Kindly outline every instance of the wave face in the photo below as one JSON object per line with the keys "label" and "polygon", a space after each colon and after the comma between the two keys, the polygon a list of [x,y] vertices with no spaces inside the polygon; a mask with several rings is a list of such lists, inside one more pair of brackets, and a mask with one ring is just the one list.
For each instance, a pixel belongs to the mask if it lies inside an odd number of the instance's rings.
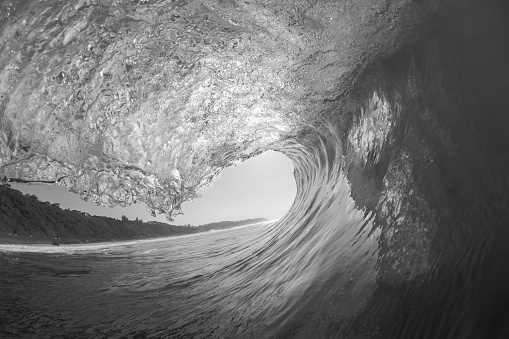
{"label": "wave face", "polygon": [[[343,10],[339,3],[318,2],[314,10],[296,12],[297,27],[282,24],[292,20],[287,8],[272,12],[253,5],[238,26],[264,53],[241,44],[224,45],[220,42],[238,33],[235,18],[246,9],[223,4],[223,12],[209,3],[202,7],[183,1],[172,6],[172,12],[155,12],[164,20],[151,17],[139,5],[138,12],[104,15],[101,20],[150,36],[149,24],[170,31],[207,33],[201,22],[224,28],[211,47],[191,34],[179,40],[180,64],[157,49],[158,58],[144,45],[138,57],[161,62],[149,65],[148,78],[137,79],[146,85],[161,68],[173,66],[173,82],[162,89],[158,80],[136,94],[131,106],[118,104],[125,96],[107,94],[87,82],[64,83],[66,89],[100,90],[103,108],[116,114],[87,127],[84,122],[100,115],[101,109],[93,104],[84,116],[80,110],[70,124],[65,106],[55,98],[54,137],[30,144],[20,116],[25,113],[37,127],[33,106],[23,112],[17,105],[32,86],[43,89],[29,80],[32,70],[23,68],[24,59],[10,66],[2,98],[2,171],[9,179],[58,181],[105,202],[129,202],[135,196],[151,201],[154,208],[169,212],[223,167],[269,148],[285,153],[294,161],[298,192],[292,209],[277,223],[147,243],[100,247],[61,247],[57,253],[26,254],[23,248],[2,247],[0,272],[1,302],[0,334],[5,336],[94,337],[145,337],[392,338],[505,338],[509,336],[508,246],[509,200],[508,118],[505,97],[508,81],[505,6],[494,2],[409,2],[369,7],[361,1]],[[102,26],[76,20],[98,5],[91,1],[67,9],[70,20],[55,23],[55,42],[65,56],[49,65],[76,58],[79,34]],[[207,67],[192,67],[191,56],[208,60],[219,71],[215,90],[201,87]],[[244,56],[253,56],[256,79],[245,87],[235,65]],[[118,91],[120,80],[100,73],[101,61],[89,72]],[[103,49],[122,46],[126,33],[119,29]],[[164,104],[171,93],[183,94],[174,105],[177,115]],[[132,152],[123,153],[124,138],[141,142]],[[196,13],[210,21],[185,22],[185,13]],[[22,35],[28,24],[6,33]],[[79,140],[84,142],[83,153],[73,152]],[[52,91],[60,96],[63,86],[52,85]],[[176,144],[168,144],[156,135],[169,137]],[[155,93],[151,100],[141,94],[144,90]],[[127,73],[139,64],[122,65]],[[342,31],[343,18],[352,29]],[[109,56],[115,60],[130,50]],[[202,49],[189,53],[196,42]],[[57,71],[57,85],[65,80]],[[96,59],[103,60],[101,46]]]}
{"label": "wave face", "polygon": [[307,143],[288,142],[280,149],[294,159],[298,193],[291,209],[281,220],[228,230],[165,239],[90,245],[64,245],[57,247],[6,245],[0,247],[1,337],[100,338],[132,337],[143,338],[405,338],[413,337],[426,338],[502,338],[506,330],[503,310],[490,307],[491,302],[501,306],[500,291],[505,290],[506,271],[496,269],[506,264],[505,245],[495,242],[491,234],[473,239],[463,236],[467,244],[455,245],[464,257],[451,266],[446,261],[435,262],[424,273],[418,264],[414,276],[405,275],[397,281],[392,277],[397,268],[384,272],[386,264],[394,259],[384,248],[383,234],[392,230],[378,220],[373,212],[360,208],[353,199],[341,142],[336,128],[331,127],[319,137]]}
{"label": "wave face", "polygon": [[[348,181],[341,170],[340,140],[335,133],[306,146],[288,142],[282,150],[294,158],[299,193],[291,210],[278,222],[157,241],[144,241],[115,244],[49,247],[3,246],[2,262],[3,334],[7,336],[27,336],[42,333],[52,337],[100,336],[113,337],[129,336],[182,338],[187,337],[323,337],[346,330],[349,319],[358,314],[373,292],[375,285],[379,233],[371,223],[372,215],[358,210],[350,196]],[[47,323],[47,328],[38,332],[43,323]]]}

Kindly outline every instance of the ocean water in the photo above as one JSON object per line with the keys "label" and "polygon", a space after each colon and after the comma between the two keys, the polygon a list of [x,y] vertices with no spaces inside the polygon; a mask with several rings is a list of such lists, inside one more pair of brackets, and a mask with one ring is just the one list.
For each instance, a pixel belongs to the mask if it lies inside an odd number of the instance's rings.
{"label": "ocean water", "polygon": [[[128,243],[47,247],[2,246],[0,273],[1,298],[0,315],[0,337],[11,338],[184,338],[265,337],[274,336],[289,327],[292,333],[305,337],[311,337],[319,333],[323,336],[331,322],[344,320],[360,309],[358,301],[368,297],[374,285],[376,254],[376,236],[359,235],[357,245],[341,247],[334,241],[345,235],[352,239],[359,223],[354,219],[342,230],[328,229],[326,239],[313,236],[314,229],[307,229],[294,240],[295,244],[278,255],[283,238],[294,236],[281,231],[281,224],[267,223],[234,229],[166,239],[158,241],[140,241]],[[304,320],[295,327],[295,318]],[[356,212],[350,210],[353,219]]]}
{"label": "ocean water", "polygon": [[[292,209],[279,221],[228,230],[157,240],[53,247],[0,245],[0,338],[349,338],[509,339],[509,170],[507,103],[507,59],[504,10],[475,1],[476,7],[444,7],[410,46],[390,57],[393,46],[380,35],[375,44],[387,49],[387,60],[375,60],[368,66],[360,53],[358,75],[347,94],[335,93],[324,77],[324,87],[304,93],[301,99],[311,100],[320,116],[287,122],[302,131],[270,147],[287,155],[294,162],[297,193]],[[86,22],[69,20],[67,33],[30,40],[39,45],[15,56],[6,71],[2,87],[20,89],[9,83],[30,74],[21,72],[24,58],[30,59],[34,50],[43,51],[48,39],[64,43],[71,56],[75,47],[88,44],[88,39],[77,39]],[[63,80],[59,63],[64,57],[41,57],[41,61],[55,66],[53,79],[59,87]],[[27,110],[11,104],[12,126],[21,126]],[[387,28],[405,30],[418,10],[402,20],[387,20]],[[226,150],[209,162],[225,164],[235,156]],[[137,27],[145,21],[124,17],[121,21],[132,25],[130,32],[146,32]],[[33,21],[21,21],[9,34],[16,37]],[[168,57],[158,48],[146,56],[148,60]],[[102,53],[105,46],[83,48],[85,54]],[[116,33],[100,31],[105,40],[115,42]],[[96,6],[88,0],[70,12]],[[177,67],[183,78],[195,68]],[[158,90],[159,83],[141,88],[148,93]],[[265,120],[264,129],[279,129],[271,120]],[[101,13],[99,23],[114,19],[107,13]],[[383,12],[399,12],[393,1]],[[50,22],[63,31],[65,19]],[[76,119],[84,119],[79,105],[75,108]],[[143,1],[131,3],[144,12]],[[423,4],[411,2],[409,7],[422,8]],[[321,58],[305,58],[311,65]],[[32,102],[20,95],[17,102]],[[163,72],[155,62],[153,72]],[[8,177],[17,177],[17,172],[6,172]],[[0,17],[1,25],[11,19]],[[88,80],[87,70],[79,76]],[[119,0],[113,7],[125,7]],[[36,93],[28,86],[25,93]],[[9,155],[14,146],[6,146]],[[11,98],[1,93],[5,102]]]}
{"label": "ocean water", "polygon": [[282,219],[233,229],[162,239],[86,245],[38,246],[0,245],[0,338],[506,338],[508,333],[507,300],[509,271],[506,264],[509,253],[503,241],[503,233],[475,236],[475,243],[470,239],[455,250],[463,253],[463,260],[451,264],[447,259],[436,263],[424,274],[409,278],[398,284],[388,284],[381,271],[385,255],[380,246],[381,231],[372,214],[355,206],[345,174],[339,138],[331,129],[330,134],[307,146],[289,142],[280,150],[291,156],[296,166],[295,176],[298,192],[293,207]]}
{"label": "ocean water", "polygon": [[330,144],[339,141],[332,138],[313,162],[305,161],[307,154],[302,146],[286,144],[286,152],[292,152],[295,159],[302,159],[300,170],[309,170],[303,164],[314,164],[313,177],[306,178],[304,172],[296,172],[297,185],[303,185],[291,211],[281,220],[232,229],[166,239],[85,245],[40,246],[0,245],[0,337],[13,338],[205,338],[326,337],[347,329],[349,319],[358,314],[372,294],[376,284],[379,231],[372,224],[370,215],[356,209],[349,193],[347,181],[338,169],[340,164]]}

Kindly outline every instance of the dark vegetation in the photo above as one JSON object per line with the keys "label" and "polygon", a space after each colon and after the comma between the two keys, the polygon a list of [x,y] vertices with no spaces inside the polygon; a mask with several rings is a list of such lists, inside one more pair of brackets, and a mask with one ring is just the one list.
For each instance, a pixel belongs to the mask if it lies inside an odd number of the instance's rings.
{"label": "dark vegetation", "polygon": [[130,220],[124,216],[120,220],[108,217],[94,216],[84,212],[73,210],[63,210],[58,205],[39,201],[35,195],[24,195],[19,191],[12,189],[8,185],[0,186],[0,243],[51,243],[55,244],[95,242],[151,238],[197,233],[217,229],[223,229],[267,221],[261,218],[238,221],[227,221],[208,224],[196,227],[190,225],[180,226],[157,222],[144,222],[138,219]]}

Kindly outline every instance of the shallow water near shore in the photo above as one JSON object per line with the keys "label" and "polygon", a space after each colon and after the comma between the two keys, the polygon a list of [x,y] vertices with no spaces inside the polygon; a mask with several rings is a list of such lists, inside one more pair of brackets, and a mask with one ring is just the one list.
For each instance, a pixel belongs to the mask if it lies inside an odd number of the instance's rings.
{"label": "shallow water near shore", "polygon": [[[24,243],[20,242],[12,243],[0,244],[0,252],[23,252],[46,253],[69,253],[99,250],[99,249],[140,244],[138,245],[157,242],[162,242],[176,238],[180,238],[178,239],[200,235],[200,233],[194,233],[192,234],[177,235],[173,236],[133,240],[115,241],[90,243],[72,244],[60,244],[56,246],[49,243]],[[230,229],[237,229],[260,224],[256,222],[256,224],[234,227]],[[220,232],[227,230],[213,230],[204,233]],[[262,224],[273,223],[278,220],[271,220]]]}

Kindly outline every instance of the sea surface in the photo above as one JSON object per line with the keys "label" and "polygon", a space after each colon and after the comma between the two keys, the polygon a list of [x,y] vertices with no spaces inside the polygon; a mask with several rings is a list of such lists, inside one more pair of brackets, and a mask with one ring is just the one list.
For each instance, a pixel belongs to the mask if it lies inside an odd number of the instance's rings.
{"label": "sea surface", "polygon": [[349,333],[352,321],[368,302],[376,286],[379,230],[372,222],[372,215],[358,209],[350,196],[349,184],[341,169],[339,135],[333,133],[309,146],[289,142],[282,151],[291,156],[296,165],[295,176],[298,191],[292,209],[280,220],[232,229],[163,239],[87,245],[40,246],[0,245],[0,338],[287,338],[317,338]]}
{"label": "sea surface", "polygon": [[[390,284],[381,270],[387,252],[373,213],[358,208],[351,197],[350,185],[344,173],[339,136],[332,128],[330,134],[309,145],[288,142],[282,150],[294,160],[297,193],[293,206],[282,219],[238,228],[162,239],[80,245],[44,246],[38,245],[0,245],[0,338],[452,338],[509,338],[509,265],[508,232],[502,227],[493,228],[493,232],[465,232],[459,223],[456,229],[466,234],[462,242],[444,246],[462,255],[459,260],[443,257],[424,273]],[[398,260],[406,259],[403,251]]]}
{"label": "sea surface", "polygon": [[[312,236],[307,229],[296,243],[291,255],[274,255],[283,234],[277,221],[232,229],[156,240],[88,245],[38,246],[0,245],[0,338],[184,338],[265,337],[275,335],[289,324],[294,317],[312,318],[313,325],[302,323],[303,328],[293,328],[305,337],[324,332],[331,321],[340,321],[360,307],[356,302],[369,296],[375,277],[376,236],[361,235],[359,243],[352,247],[329,246],[343,234],[356,232],[357,221],[353,220],[342,229],[329,230],[327,239],[314,239],[309,243],[304,240]],[[358,257],[352,260],[345,255],[357,251]],[[342,282],[332,287],[331,281]]]}
{"label": "sea surface", "polygon": [[[352,70],[352,91],[335,93],[336,83],[325,77],[316,92],[313,88],[329,70],[327,62],[344,47],[340,40],[332,50],[299,56],[298,69],[312,69],[323,62],[324,69],[312,76],[309,91],[304,85],[280,87],[289,95],[279,98],[270,72],[253,83],[252,91],[267,88],[270,106],[288,113],[289,126],[306,125],[293,141],[285,138],[272,149],[286,154],[293,161],[297,194],[290,210],[280,220],[233,229],[164,239],[80,245],[44,246],[0,245],[0,338],[280,338],[401,339],[509,339],[509,168],[507,128],[507,53],[497,45],[507,44],[505,11],[481,6],[463,7],[464,1],[452,1],[428,21],[429,37],[384,61],[372,58],[392,55],[396,44],[384,40],[373,25],[373,40],[360,39],[359,46],[371,41],[375,50],[387,48],[386,52],[351,53],[353,60],[367,70]],[[53,20],[53,8],[61,8],[61,0],[48,2],[3,2],[19,9],[0,13],[0,27],[7,22],[13,48],[3,64],[0,99],[8,103],[4,126],[17,126],[19,137],[6,127],[4,154],[22,154],[19,163],[31,158],[20,136],[32,134],[25,117],[32,115],[41,137],[69,139],[62,151],[73,153],[66,123],[97,120],[81,96],[91,92],[109,109],[124,111],[127,94],[155,98],[162,82],[173,81],[186,94],[196,57],[191,45],[215,39],[216,31],[183,35],[182,48],[176,46],[181,37],[161,34],[172,43],[162,47],[152,28],[145,30],[143,25],[165,24],[172,33],[175,26],[198,31],[189,17],[168,13],[163,23],[157,2],[146,8],[148,1],[106,1],[96,12],[95,1],[70,2]],[[404,31],[415,16],[407,7],[424,8],[423,2],[387,1],[372,7],[361,3],[351,15],[368,24],[387,19],[388,28]],[[132,68],[129,38],[135,33],[147,43],[137,60],[151,71],[139,86],[139,69],[124,76]],[[297,115],[316,102],[321,115],[300,121]],[[106,131],[111,114],[102,121],[103,107],[91,109],[102,117],[89,129]],[[234,156],[218,146],[218,159],[202,158],[219,165]],[[148,21],[123,14],[121,7],[147,14]],[[276,131],[270,111],[259,110],[268,120],[263,126]],[[295,111],[284,108],[294,98],[306,99]],[[125,49],[126,60],[113,59],[115,45]],[[274,53],[274,71],[286,60],[284,53]],[[55,114],[37,108],[33,100],[39,92],[42,103]],[[102,10],[108,4],[122,12],[120,18]],[[30,19],[9,23],[18,11]],[[23,12],[33,3],[49,10]],[[63,48],[48,55],[41,53],[58,43]],[[98,72],[111,63],[118,73]],[[349,75],[342,72],[337,84],[348,83]],[[100,75],[101,88],[90,80],[93,74]],[[152,145],[151,127],[146,127],[147,145]],[[286,31],[275,29],[269,21],[269,28],[286,39]],[[31,24],[47,22],[46,33]],[[172,1],[172,7],[187,6],[187,1]],[[218,67],[217,80],[229,81]],[[72,96],[64,88],[84,89]],[[317,2],[324,13],[330,1]],[[305,24],[320,27],[311,16]],[[263,18],[275,4],[256,15]],[[205,119],[200,110],[191,120]],[[237,32],[229,26],[225,38]],[[271,86],[257,87],[265,78]],[[220,15],[206,15],[221,23]],[[45,133],[51,125],[58,134]],[[222,43],[209,47],[220,52]],[[85,12],[99,16],[89,20]],[[196,24],[203,23],[202,17],[193,19]],[[429,6],[450,2],[432,1]],[[289,78],[301,79],[298,71]],[[172,54],[174,49],[190,52]],[[85,142],[96,143],[93,135]],[[95,154],[95,147],[83,154]],[[356,46],[345,41],[345,48]],[[480,4],[495,1],[471,1]]]}

